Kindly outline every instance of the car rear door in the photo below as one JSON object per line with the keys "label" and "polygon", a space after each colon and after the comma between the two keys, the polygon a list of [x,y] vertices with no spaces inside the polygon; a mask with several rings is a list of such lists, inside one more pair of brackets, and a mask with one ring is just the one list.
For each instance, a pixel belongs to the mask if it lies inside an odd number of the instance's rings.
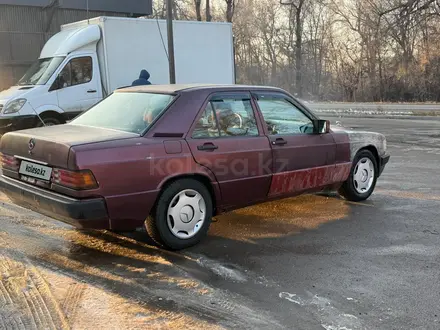
{"label": "car rear door", "polygon": [[303,192],[317,190],[334,182],[336,150],[336,143],[331,133],[317,134],[313,133],[313,124],[314,116],[286,94],[277,92],[260,92],[252,92],[258,106],[264,127],[273,151],[273,176],[268,197],[275,197],[281,195],[292,195]]}
{"label": "car rear door", "polygon": [[271,180],[272,152],[269,142],[262,129],[261,123],[256,120],[256,112],[249,92],[220,92],[211,95],[202,108],[188,136],[187,140],[196,162],[210,169],[217,179],[221,190],[223,207],[227,208],[248,205],[260,200],[264,200],[267,196]]}

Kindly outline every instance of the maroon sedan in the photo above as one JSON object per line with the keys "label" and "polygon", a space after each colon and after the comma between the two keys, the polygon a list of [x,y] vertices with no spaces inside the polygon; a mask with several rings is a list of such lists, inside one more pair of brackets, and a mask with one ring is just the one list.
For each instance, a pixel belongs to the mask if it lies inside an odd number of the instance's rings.
{"label": "maroon sedan", "polygon": [[0,188],[16,204],[81,228],[105,229],[119,231],[127,231],[145,226],[148,233],[161,246],[171,249],[181,249],[194,245],[206,235],[213,215],[262,202],[306,193],[337,189],[348,200],[358,201],[367,199],[373,191],[376,183],[390,157],[386,150],[386,141],[383,135],[370,132],[331,130],[328,121],[320,120],[300,102],[281,89],[265,87],[237,86],[167,85],[134,87],[119,90],[68,124],[11,132],[2,137],[0,145],[3,173],[0,180]]}

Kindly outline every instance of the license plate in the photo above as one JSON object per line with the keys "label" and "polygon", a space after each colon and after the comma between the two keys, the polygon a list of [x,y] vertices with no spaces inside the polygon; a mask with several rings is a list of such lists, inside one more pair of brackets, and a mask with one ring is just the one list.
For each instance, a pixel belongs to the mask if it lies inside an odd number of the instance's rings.
{"label": "license plate", "polygon": [[52,172],[52,168],[45,166],[25,161],[22,161],[20,166],[19,173],[25,175],[29,176],[43,180],[50,181]]}

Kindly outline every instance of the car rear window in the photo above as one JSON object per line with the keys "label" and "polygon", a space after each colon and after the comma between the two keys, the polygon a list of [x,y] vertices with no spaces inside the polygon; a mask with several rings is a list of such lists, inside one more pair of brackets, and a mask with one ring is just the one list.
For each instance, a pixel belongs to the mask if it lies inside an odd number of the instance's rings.
{"label": "car rear window", "polygon": [[123,93],[114,93],[72,121],[71,124],[73,124],[118,130],[140,134],[146,130],[150,126],[152,121],[160,115],[168,106],[176,96],[166,94],[125,92]]}

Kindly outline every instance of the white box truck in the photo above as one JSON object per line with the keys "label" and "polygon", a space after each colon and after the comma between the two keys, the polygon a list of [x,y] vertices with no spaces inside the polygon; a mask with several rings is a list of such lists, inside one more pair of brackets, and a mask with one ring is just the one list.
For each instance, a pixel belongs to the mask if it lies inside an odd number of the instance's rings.
{"label": "white box truck", "polygon": [[[92,19],[63,25],[60,32],[47,41],[42,50],[39,58],[29,69],[17,84],[0,93],[0,135],[13,130],[30,128],[45,125],[62,124],[88,109],[118,88],[128,86],[139,77],[140,72],[143,68],[151,74],[151,84],[169,84],[169,74],[166,21],[162,20],[137,18],[98,17]],[[176,75],[176,83],[194,83],[235,84],[235,68],[232,27],[229,23],[182,21],[173,21]]]}

